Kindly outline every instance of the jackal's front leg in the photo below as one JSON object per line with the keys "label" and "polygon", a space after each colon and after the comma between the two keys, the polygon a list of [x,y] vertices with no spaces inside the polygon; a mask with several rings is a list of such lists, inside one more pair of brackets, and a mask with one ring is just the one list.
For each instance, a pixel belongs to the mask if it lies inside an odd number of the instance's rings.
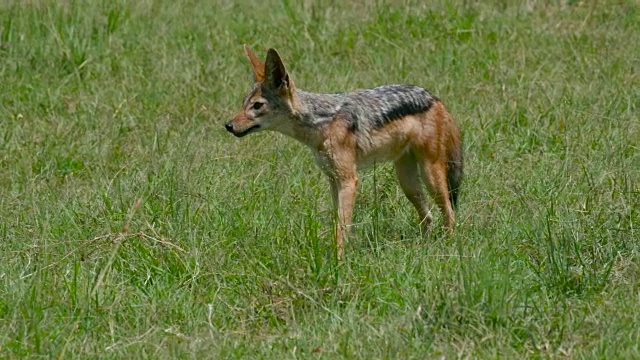
{"label": "jackal's front leg", "polygon": [[337,208],[338,217],[336,225],[336,239],[337,255],[340,260],[343,257],[344,249],[344,240],[347,235],[352,222],[352,214],[356,196],[356,191],[358,182],[357,175],[354,173],[347,177],[332,179],[332,187],[334,198]]}

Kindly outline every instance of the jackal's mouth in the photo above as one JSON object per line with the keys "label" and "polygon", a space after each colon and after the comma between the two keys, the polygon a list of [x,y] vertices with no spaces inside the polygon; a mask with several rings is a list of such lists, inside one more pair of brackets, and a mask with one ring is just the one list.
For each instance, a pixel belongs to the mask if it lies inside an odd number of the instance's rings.
{"label": "jackal's mouth", "polygon": [[230,130],[230,131],[234,136],[238,137],[242,137],[259,128],[260,128],[260,124],[256,124],[245,130],[240,132],[236,132],[235,130]]}

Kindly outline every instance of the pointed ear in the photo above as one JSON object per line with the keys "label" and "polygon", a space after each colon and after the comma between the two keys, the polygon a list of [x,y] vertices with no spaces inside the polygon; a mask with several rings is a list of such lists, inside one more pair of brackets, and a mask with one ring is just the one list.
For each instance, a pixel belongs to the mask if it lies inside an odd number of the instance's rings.
{"label": "pointed ear", "polygon": [[266,80],[273,89],[286,89],[290,87],[289,76],[281,59],[279,55],[275,49],[270,48],[267,53],[265,64],[265,72]]}
{"label": "pointed ear", "polygon": [[257,82],[264,80],[265,76],[264,77],[265,71],[265,65],[252,50],[247,44],[244,44],[244,48],[245,54],[248,58],[254,75],[254,81]]}

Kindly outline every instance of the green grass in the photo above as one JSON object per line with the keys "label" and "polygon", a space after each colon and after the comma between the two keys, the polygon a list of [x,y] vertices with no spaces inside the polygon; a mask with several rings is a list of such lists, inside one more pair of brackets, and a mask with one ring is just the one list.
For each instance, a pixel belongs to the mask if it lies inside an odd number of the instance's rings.
{"label": "green grass", "polygon": [[[640,354],[640,6],[637,1],[429,2],[320,2],[142,1],[33,1],[0,1],[0,357],[225,358],[638,358]],[[313,91],[340,91],[391,83],[412,83],[426,87],[445,101],[463,129],[467,171],[453,240],[438,231],[423,241],[412,208],[403,196],[388,164],[362,173],[353,229],[343,262],[336,262],[332,245],[330,187],[303,146],[281,135],[262,133],[237,140],[221,126],[235,113],[251,83],[248,63],[241,49],[245,41],[263,55],[269,46],[278,48],[298,87]]]}

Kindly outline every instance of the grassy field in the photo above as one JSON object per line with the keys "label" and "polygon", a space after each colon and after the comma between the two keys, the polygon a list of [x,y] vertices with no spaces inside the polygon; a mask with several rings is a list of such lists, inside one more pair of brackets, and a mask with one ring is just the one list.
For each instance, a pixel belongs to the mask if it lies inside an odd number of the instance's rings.
{"label": "grassy field", "polygon": [[[2,1],[0,6],[0,357],[199,358],[640,358],[640,4],[636,1],[430,1],[391,1],[243,2],[223,1]],[[299,88],[320,92],[342,91],[388,83],[410,83],[423,86],[443,99],[462,127],[467,166],[455,238],[450,239],[439,230],[422,240],[414,211],[402,194],[389,164],[362,173],[353,226],[344,261],[336,262],[332,245],[332,209],[328,184],[303,146],[276,133],[261,133],[236,140],[222,126],[236,112],[252,81],[242,48],[245,41],[263,55],[268,47],[277,47]]]}

